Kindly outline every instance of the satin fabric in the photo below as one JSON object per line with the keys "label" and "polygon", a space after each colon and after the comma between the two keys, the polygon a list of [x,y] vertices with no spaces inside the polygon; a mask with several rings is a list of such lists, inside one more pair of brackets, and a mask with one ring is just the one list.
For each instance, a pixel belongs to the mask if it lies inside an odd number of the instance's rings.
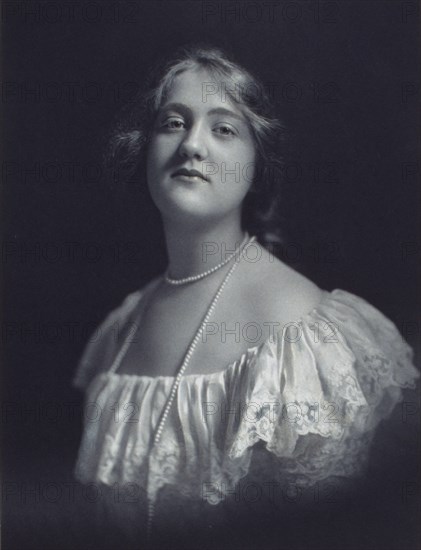
{"label": "satin fabric", "polygon": [[388,417],[402,397],[402,388],[414,388],[418,372],[413,365],[413,351],[390,320],[363,299],[343,290],[323,291],[322,301],[309,313],[259,346],[252,347],[237,360],[211,375],[193,374],[184,376],[158,446],[150,453],[151,439],[170,391],[173,378],[168,376],[153,377],[120,374],[116,372],[122,357],[122,340],[115,337],[116,325],[121,334],[141,312],[147,295],[158,281],[154,280],[143,289],[129,295],[122,304],[108,315],[86,347],[74,379],[74,386],[86,390],[84,430],[75,471],[76,478],[83,483],[97,483],[109,496],[106,507],[116,509],[116,495],[129,489],[139,497],[133,506],[121,506],[114,512],[121,515],[129,529],[137,529],[140,523],[133,518],[146,517],[146,500],[161,501],[161,509],[173,510],[176,500],[192,503],[189,517],[194,509],[199,510],[197,517],[203,517],[203,507],[209,510],[233,497],[244,480],[260,489],[273,482],[293,495],[330,480],[339,480],[345,483],[364,474],[374,433],[380,421]]}

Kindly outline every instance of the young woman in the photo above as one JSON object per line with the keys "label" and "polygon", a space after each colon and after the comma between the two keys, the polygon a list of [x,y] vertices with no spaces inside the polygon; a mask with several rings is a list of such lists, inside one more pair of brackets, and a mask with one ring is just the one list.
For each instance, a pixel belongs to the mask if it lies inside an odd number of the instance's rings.
{"label": "young woman", "polygon": [[279,139],[283,132],[260,82],[218,49],[192,46],[177,53],[155,76],[148,89],[129,110],[113,141],[113,152],[145,170],[149,192],[161,214],[168,256],[168,270],[129,296],[108,315],[85,350],[74,383],[86,391],[85,429],[75,473],[80,482],[97,484],[101,495],[103,524],[140,548],[147,536],[156,544],[167,535],[185,537],[174,548],[198,543],[191,530],[203,535],[201,546],[234,536],[246,517],[259,527],[286,515],[289,502],[314,502],[315,488],[329,481],[352,489],[353,479],[363,475],[374,430],[402,397],[402,387],[413,387],[417,372],[412,364],[412,351],[392,323],[366,301],[343,290],[324,291],[275,257],[265,245],[274,231],[279,184]]}

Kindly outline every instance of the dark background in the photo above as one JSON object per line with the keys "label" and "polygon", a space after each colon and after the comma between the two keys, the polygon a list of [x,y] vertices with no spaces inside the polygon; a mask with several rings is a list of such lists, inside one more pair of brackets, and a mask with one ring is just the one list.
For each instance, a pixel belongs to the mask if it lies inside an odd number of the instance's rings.
{"label": "dark background", "polygon": [[[4,550],[76,547],[66,536],[77,522],[74,501],[65,493],[54,503],[54,486],[70,483],[81,431],[80,418],[81,397],[70,385],[75,366],[94,327],[130,292],[139,288],[165,267],[161,230],[148,203],[135,194],[112,191],[105,185],[101,165],[104,138],[118,109],[131,98],[155,60],[178,46],[197,40],[224,47],[271,86],[280,116],[290,131],[284,183],[286,247],[283,259],[327,290],[341,288],[364,297],[394,321],[419,356],[419,306],[416,268],[420,255],[418,170],[416,146],[419,90],[416,2],[364,1],[318,2],[312,0],[261,4],[250,2],[4,2],[2,7],[3,55],[2,103],[4,114],[2,181],[4,212],[3,234],[4,308],[2,340],[7,368],[3,374]],[[353,523],[330,525],[329,533],[340,537],[332,542],[325,533],[309,537],[308,547],[417,548],[414,506],[418,489],[414,454],[415,414],[405,424],[396,412],[395,424],[413,443],[396,449],[389,442],[390,463],[377,479],[388,495],[367,520],[360,510]],[[267,5],[274,6],[273,19]]]}

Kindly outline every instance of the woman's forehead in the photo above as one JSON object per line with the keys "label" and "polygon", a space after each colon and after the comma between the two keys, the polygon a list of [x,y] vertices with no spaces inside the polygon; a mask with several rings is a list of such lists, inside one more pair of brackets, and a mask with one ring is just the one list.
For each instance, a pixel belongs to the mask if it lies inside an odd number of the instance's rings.
{"label": "woman's forehead", "polygon": [[244,116],[244,112],[241,108],[241,104],[236,103],[231,96],[238,92],[239,86],[234,83],[233,79],[201,67],[194,68],[185,70],[174,77],[167,90],[163,104],[181,101],[186,104],[190,104],[205,108],[224,107]]}

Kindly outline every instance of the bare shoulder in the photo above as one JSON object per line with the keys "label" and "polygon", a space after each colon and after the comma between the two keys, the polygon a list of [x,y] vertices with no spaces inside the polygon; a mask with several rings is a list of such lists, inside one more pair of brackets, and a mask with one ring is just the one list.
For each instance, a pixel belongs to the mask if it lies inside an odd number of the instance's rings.
{"label": "bare shoulder", "polygon": [[255,254],[258,261],[250,262],[245,267],[250,275],[246,279],[249,302],[261,316],[275,318],[281,314],[285,321],[295,321],[308,313],[319,304],[322,298],[323,292],[316,284],[275,257],[259,244],[259,252]]}

